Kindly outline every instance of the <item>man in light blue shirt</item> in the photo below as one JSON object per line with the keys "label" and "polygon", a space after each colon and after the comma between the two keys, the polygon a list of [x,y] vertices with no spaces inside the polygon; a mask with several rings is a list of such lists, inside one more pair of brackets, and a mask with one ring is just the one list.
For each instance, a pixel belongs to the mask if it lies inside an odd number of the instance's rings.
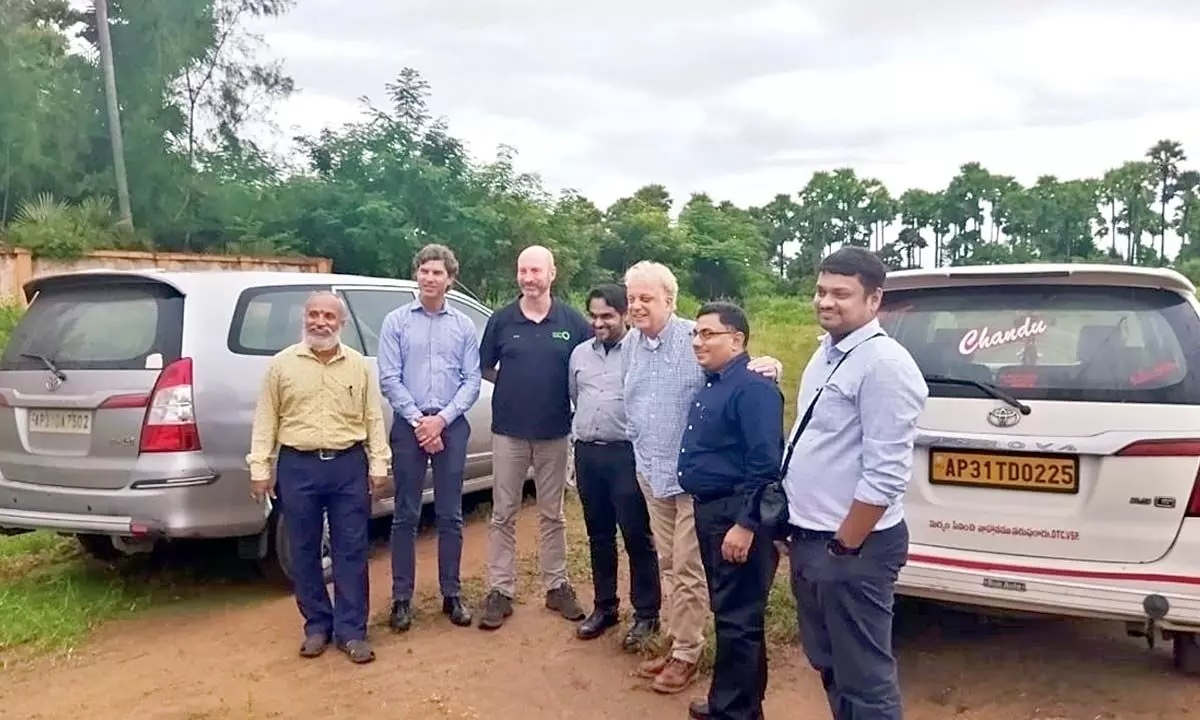
{"label": "man in light blue shirt", "polygon": [[[798,402],[798,417],[784,455],[784,488],[788,499],[792,585],[797,603],[802,644],[809,661],[821,674],[835,720],[901,720],[902,710],[892,639],[894,585],[909,550],[902,500],[911,476],[917,422],[929,393],[921,372],[906,349],[883,332],[877,319],[887,269],[875,254],[863,248],[845,247],[826,257],[820,265],[814,302],[820,325],[827,331],[803,375]],[[811,404],[810,421],[802,422]]]}
{"label": "man in light blue shirt", "polygon": [[415,569],[415,543],[427,468],[432,462],[434,501],[438,543],[439,584],[443,600],[443,611],[456,626],[470,626],[473,617],[460,598],[460,568],[462,549],[462,489],[470,429],[466,415],[480,395],[481,371],[476,329],[470,318],[444,301],[459,269],[455,254],[444,245],[426,245],[414,259],[414,270],[419,287],[419,299],[389,312],[382,325],[378,355],[378,369],[382,392],[394,411],[391,440],[396,491],[391,541],[393,591],[389,626],[400,633],[411,627]]}
{"label": "man in light blue shirt", "polygon": [[[641,663],[635,674],[652,682],[651,689],[664,695],[683,692],[697,677],[697,665],[705,645],[704,631],[709,617],[708,589],[695,526],[693,498],[680,487],[678,466],[689,410],[706,379],[691,346],[696,322],[674,314],[679,283],[670,269],[659,263],[643,261],[631,266],[625,276],[631,329],[626,337],[623,376],[629,436],[633,444],[638,480],[646,501],[660,569],[663,599],[662,630],[674,639],[666,653]],[[776,359],[766,356],[751,360],[747,368],[777,380],[783,369]]]}

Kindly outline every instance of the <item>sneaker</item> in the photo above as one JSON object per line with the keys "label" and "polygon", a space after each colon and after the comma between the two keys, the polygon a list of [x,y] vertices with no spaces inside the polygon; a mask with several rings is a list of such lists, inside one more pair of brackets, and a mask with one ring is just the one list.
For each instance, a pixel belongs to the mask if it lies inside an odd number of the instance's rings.
{"label": "sneaker", "polygon": [[478,625],[481,629],[492,630],[500,628],[503,624],[505,619],[512,615],[512,600],[497,590],[493,590],[486,596],[483,612]]}
{"label": "sneaker", "polygon": [[586,617],[586,613],[580,605],[573,589],[569,584],[564,584],[547,592],[545,604],[548,609],[558,612],[567,620],[575,622],[581,621]]}

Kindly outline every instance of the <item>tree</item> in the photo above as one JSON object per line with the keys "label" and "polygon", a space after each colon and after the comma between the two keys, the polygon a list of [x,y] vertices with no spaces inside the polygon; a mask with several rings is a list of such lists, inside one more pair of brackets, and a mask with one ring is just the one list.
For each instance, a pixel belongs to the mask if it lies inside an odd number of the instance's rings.
{"label": "tree", "polygon": [[[403,68],[385,87],[387,100],[376,106],[363,99],[361,117],[299,139],[300,162],[287,164],[246,139],[246,123],[293,89],[276,63],[264,61],[248,20],[285,13],[292,0],[109,0],[114,73],[120,80],[120,112],[137,233],[132,239],[113,234],[114,161],[109,139],[102,71],[95,61],[96,20],[64,0],[0,0],[0,186],[0,219],[9,242],[24,243],[40,255],[61,255],[116,245],[200,251],[323,255],[345,273],[407,276],[415,249],[431,241],[453,246],[461,262],[460,283],[486,300],[511,297],[515,256],[529,244],[547,245],[557,256],[559,292],[577,293],[605,280],[619,279],[632,263],[648,259],[669,264],[688,293],[707,298],[743,298],[774,291],[805,292],[823,255],[841,246],[873,248],[890,268],[995,263],[1100,261],[1174,265],[1192,274],[1200,260],[1200,178],[1179,141],[1160,139],[1145,154],[1093,178],[1038,177],[1027,187],[976,162],[964,162],[943,189],[892,188],[847,166],[819,171],[748,209],[698,191],[679,207],[665,186],[651,182],[602,208],[578,190],[547,190],[538,174],[521,170],[516,148],[501,146],[486,157],[471,156],[447,119],[433,116],[428,100],[433,89],[416,68]],[[1171,256],[1171,234],[1179,239],[1179,253]]]}

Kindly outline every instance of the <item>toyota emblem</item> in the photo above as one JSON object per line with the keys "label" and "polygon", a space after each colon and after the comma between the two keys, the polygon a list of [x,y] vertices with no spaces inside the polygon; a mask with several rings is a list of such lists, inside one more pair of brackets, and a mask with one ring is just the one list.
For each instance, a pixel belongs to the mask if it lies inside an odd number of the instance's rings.
{"label": "toyota emblem", "polygon": [[994,426],[1000,428],[1006,428],[1014,426],[1020,421],[1020,414],[1015,408],[1005,405],[994,408],[987,415],[988,422]]}
{"label": "toyota emblem", "polygon": [[55,392],[62,384],[62,380],[55,374],[51,373],[46,380],[44,384],[45,389],[49,392]]}

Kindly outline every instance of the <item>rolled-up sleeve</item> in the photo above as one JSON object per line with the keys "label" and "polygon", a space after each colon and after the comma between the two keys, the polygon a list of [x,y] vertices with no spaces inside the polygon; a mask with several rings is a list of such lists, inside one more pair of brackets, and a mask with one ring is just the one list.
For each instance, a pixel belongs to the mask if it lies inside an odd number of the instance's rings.
{"label": "rolled-up sleeve", "polygon": [[905,359],[884,359],[874,363],[863,380],[857,397],[862,426],[862,475],[856,487],[855,498],[859,502],[880,507],[888,507],[904,494],[911,477],[914,444],[918,419],[924,408],[928,394],[927,386],[915,364]]}

